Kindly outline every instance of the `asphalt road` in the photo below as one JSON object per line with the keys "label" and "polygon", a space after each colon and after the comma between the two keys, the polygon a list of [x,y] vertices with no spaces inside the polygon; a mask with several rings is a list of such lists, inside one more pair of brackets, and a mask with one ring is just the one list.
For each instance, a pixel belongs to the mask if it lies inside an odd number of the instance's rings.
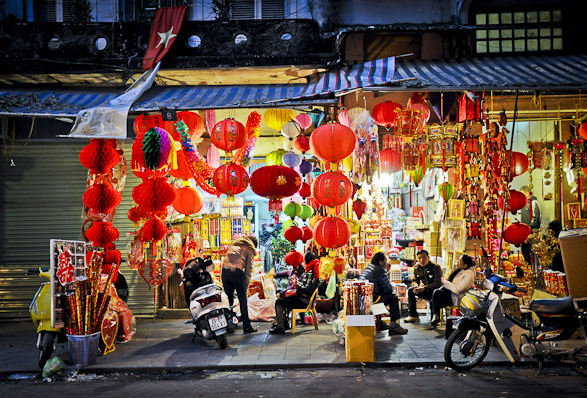
{"label": "asphalt road", "polygon": [[457,372],[444,368],[383,368],[358,367],[352,368],[294,369],[271,371],[207,371],[140,373],[82,374],[71,373],[67,376],[56,377],[52,382],[40,380],[11,380],[4,377],[0,382],[0,393],[2,397],[41,397],[52,398],[77,397],[171,397],[275,397],[281,398],[324,397],[462,398],[481,397],[511,398],[526,397],[547,398],[566,397],[587,397],[587,378],[565,367],[548,367],[539,375],[536,368],[481,367],[468,373]]}

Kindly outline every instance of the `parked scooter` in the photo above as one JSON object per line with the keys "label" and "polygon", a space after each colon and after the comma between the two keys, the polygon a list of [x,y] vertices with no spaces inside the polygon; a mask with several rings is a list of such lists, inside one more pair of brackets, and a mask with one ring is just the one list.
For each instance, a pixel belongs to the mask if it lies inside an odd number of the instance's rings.
{"label": "parked scooter", "polygon": [[[43,368],[45,364],[49,359],[56,346],[57,342],[64,342],[66,340],[63,328],[55,328],[51,327],[51,303],[52,299],[50,282],[44,282],[39,288],[32,301],[29,307],[30,316],[36,327],[38,335],[37,340],[37,347],[40,351],[38,361],[39,366]],[[31,269],[26,274],[39,274],[39,276],[50,280],[50,271],[37,270]]]}
{"label": "parked scooter", "polygon": [[186,299],[189,304],[189,309],[192,319],[191,323],[195,325],[195,336],[199,336],[209,340],[216,339],[221,349],[225,349],[228,344],[226,333],[234,331],[235,326],[229,304],[228,297],[221,286],[213,283],[211,273],[215,267],[209,256],[204,259],[198,257],[189,261],[184,268],[182,274]]}
{"label": "parked scooter", "polygon": [[539,322],[522,320],[510,312],[508,307],[502,304],[503,295],[520,289],[516,285],[508,283],[507,279],[492,272],[486,251],[482,248],[485,271],[483,285],[486,290],[472,290],[460,299],[459,306],[462,316],[456,317],[455,330],[448,339],[444,352],[444,358],[448,365],[456,370],[468,370],[480,364],[486,356],[495,338],[510,362],[514,363],[520,359],[512,338],[512,328],[515,324],[525,331],[520,338],[519,351],[523,357],[537,359],[540,370],[545,359],[569,364],[579,372],[587,376],[587,300],[568,297],[530,301],[529,308],[537,315]]}

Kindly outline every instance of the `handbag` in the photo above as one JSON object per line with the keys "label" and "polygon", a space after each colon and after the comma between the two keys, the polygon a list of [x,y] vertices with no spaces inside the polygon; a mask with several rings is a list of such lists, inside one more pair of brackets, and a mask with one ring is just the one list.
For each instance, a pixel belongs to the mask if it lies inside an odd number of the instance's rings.
{"label": "handbag", "polygon": [[321,313],[328,313],[332,311],[334,307],[334,299],[322,299],[318,298],[317,300],[316,298],[315,308],[316,312]]}

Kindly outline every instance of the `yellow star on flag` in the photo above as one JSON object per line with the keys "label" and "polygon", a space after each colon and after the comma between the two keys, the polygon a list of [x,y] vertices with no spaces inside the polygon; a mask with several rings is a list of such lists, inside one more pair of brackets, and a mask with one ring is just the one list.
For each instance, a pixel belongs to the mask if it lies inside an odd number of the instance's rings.
{"label": "yellow star on flag", "polygon": [[160,41],[156,47],[157,48],[162,44],[164,44],[165,48],[166,48],[168,44],[171,39],[177,36],[177,35],[172,33],[174,28],[173,27],[168,31],[163,33],[157,32],[157,33],[160,37]]}

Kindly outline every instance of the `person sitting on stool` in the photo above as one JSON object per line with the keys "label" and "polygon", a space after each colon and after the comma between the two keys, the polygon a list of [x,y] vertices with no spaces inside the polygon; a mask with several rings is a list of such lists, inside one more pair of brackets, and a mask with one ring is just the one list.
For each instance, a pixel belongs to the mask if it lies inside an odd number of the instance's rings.
{"label": "person sitting on stool", "polygon": [[390,324],[388,327],[385,323],[380,324],[380,329],[388,329],[388,335],[391,336],[397,334],[406,334],[408,330],[396,324],[400,317],[400,312],[398,298],[389,279],[388,272],[390,266],[386,255],[382,252],[377,252],[373,257],[370,264],[368,265],[358,278],[360,280],[366,280],[373,283],[373,298],[375,303],[378,300],[383,303],[389,311]]}
{"label": "person sitting on stool", "polygon": [[430,261],[428,252],[425,250],[421,250],[417,252],[418,263],[414,268],[414,278],[412,282],[412,287],[408,288],[408,317],[403,322],[410,323],[419,323],[420,321],[417,311],[416,297],[431,301],[434,290],[441,286],[442,271],[440,266]]}
{"label": "person sitting on stool", "polygon": [[430,326],[427,330],[435,330],[440,322],[440,309],[449,306],[456,306],[459,294],[466,292],[473,286],[475,279],[475,271],[473,259],[467,255],[462,255],[459,259],[455,269],[451,273],[448,278],[442,277],[441,279],[442,287],[434,290],[430,304],[433,317]]}

